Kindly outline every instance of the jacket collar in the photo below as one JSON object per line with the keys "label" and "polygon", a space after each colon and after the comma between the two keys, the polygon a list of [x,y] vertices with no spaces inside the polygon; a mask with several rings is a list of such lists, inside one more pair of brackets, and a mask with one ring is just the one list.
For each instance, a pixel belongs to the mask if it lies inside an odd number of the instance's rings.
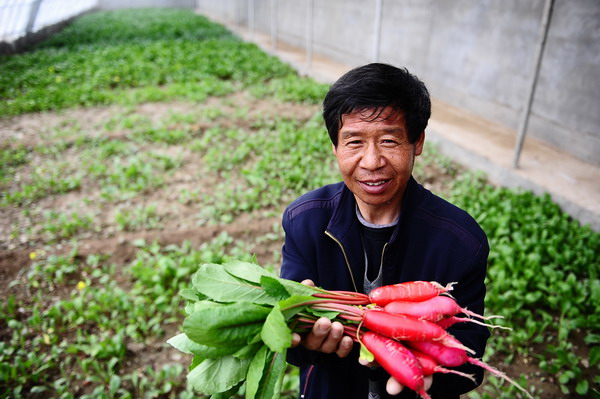
{"label": "jacket collar", "polygon": [[[328,231],[344,243],[355,227],[355,224],[359,223],[356,216],[356,201],[354,195],[344,184],[337,204],[327,227]],[[390,242],[392,242],[397,238],[400,227],[405,221],[408,216],[417,205],[421,194],[422,187],[417,183],[415,179],[411,176],[407,184],[407,187],[402,202],[400,216],[398,223],[392,235]]]}

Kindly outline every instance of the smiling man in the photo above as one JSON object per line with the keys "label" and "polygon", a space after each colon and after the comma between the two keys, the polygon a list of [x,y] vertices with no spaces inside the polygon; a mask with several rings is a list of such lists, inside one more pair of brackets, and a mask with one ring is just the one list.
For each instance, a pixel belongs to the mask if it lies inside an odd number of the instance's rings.
{"label": "smiling man", "polygon": [[[375,63],[353,69],[332,85],[324,100],[323,115],[343,182],[322,187],[302,196],[290,204],[283,215],[285,238],[281,276],[331,290],[349,290],[367,293],[379,286],[415,280],[435,281],[444,285],[455,281],[454,297],[461,306],[483,315],[485,289],[484,281],[489,250],[486,234],[467,213],[430,192],[416,182],[412,175],[415,159],[423,152],[426,128],[431,111],[430,95],[424,84],[407,70],[384,64]],[[340,398],[381,399],[390,397],[417,398],[416,394],[400,385],[375,364],[358,364],[358,347],[344,332],[340,323],[320,318],[310,333],[294,337],[294,349],[289,351],[288,361],[300,367],[300,393],[302,398],[335,399]],[[426,387],[433,399],[453,399],[481,384],[483,370],[469,365],[460,370],[474,374],[477,382],[455,375],[435,375],[426,379]],[[449,331],[464,344],[475,351],[475,356],[482,356],[489,333],[486,328],[472,323],[459,323]]]}

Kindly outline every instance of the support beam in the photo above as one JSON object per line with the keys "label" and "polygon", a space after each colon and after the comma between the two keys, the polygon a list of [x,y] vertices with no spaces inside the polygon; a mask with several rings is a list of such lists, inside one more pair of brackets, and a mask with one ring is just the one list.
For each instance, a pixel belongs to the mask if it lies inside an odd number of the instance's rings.
{"label": "support beam", "polygon": [[381,37],[381,26],[382,16],[383,0],[376,0],[375,9],[374,29],[373,34],[373,45],[372,62],[379,62],[379,57]]}
{"label": "support beam", "polygon": [[278,27],[278,19],[277,21],[278,12],[277,8],[278,4],[278,0],[271,0],[271,35],[272,49],[277,52],[277,39],[278,31],[277,33]]}
{"label": "support beam", "polygon": [[534,96],[543,54],[548,33],[554,0],[546,0],[545,5],[542,22],[540,29],[539,42],[536,55],[534,62],[534,67],[531,76],[530,88],[528,94],[527,101],[523,110],[517,135],[515,151],[513,159],[513,167],[518,169],[520,157],[527,129],[531,111],[531,108]]}
{"label": "support beam", "polygon": [[26,27],[26,34],[32,33],[35,22],[42,0],[34,0],[31,4],[31,6]]}
{"label": "support beam", "polygon": [[314,0],[307,0],[307,7],[306,30],[306,49],[307,67],[309,71],[312,68],[313,52],[313,31],[314,9]]}

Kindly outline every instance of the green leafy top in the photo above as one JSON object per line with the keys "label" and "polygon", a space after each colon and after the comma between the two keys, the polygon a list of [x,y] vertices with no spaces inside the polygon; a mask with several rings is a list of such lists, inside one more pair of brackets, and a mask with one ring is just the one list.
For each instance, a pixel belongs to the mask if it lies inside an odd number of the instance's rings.
{"label": "green leafy top", "polygon": [[223,264],[206,263],[201,265],[192,279],[192,288],[182,291],[182,296],[191,302],[185,307],[188,314],[183,324],[183,332],[167,341],[173,346],[183,352],[194,356],[188,377],[189,383],[197,390],[217,398],[225,398],[235,394],[241,385],[246,383],[246,398],[278,398],[286,365],[285,356],[292,343],[292,319],[299,314],[310,320],[323,316],[334,318],[339,314],[333,309],[312,309],[310,305],[330,301],[332,296],[347,297],[347,293],[334,293],[281,278],[254,263],[233,260]]}

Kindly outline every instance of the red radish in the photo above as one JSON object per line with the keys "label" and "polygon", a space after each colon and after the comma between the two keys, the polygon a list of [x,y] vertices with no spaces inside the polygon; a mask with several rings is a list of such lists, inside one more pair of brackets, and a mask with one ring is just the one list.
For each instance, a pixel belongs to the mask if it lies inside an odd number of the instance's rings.
{"label": "red radish", "polygon": [[471,380],[475,383],[475,379],[473,375],[464,373],[457,370],[449,369],[445,368],[440,365],[430,356],[418,351],[414,349],[410,349],[417,359],[422,366],[423,374],[426,376],[431,375],[435,373],[450,373],[462,376]]}
{"label": "red radish", "polygon": [[442,319],[435,323],[444,329],[447,329],[453,325],[460,322],[469,322],[491,328],[497,328],[509,330],[513,330],[509,327],[497,325],[488,324],[471,318],[466,318],[454,316],[450,316]]}
{"label": "red radish", "polygon": [[456,367],[465,363],[468,357],[466,352],[459,348],[449,348],[443,345],[429,341],[409,341],[406,345],[430,356],[441,365],[448,367]]}
{"label": "red radish", "polygon": [[382,306],[394,301],[422,301],[439,295],[451,291],[453,283],[451,283],[444,287],[444,286],[436,282],[420,281],[410,281],[412,282],[407,282],[379,287],[370,292],[369,297],[372,303]]}
{"label": "red radish", "polygon": [[411,348],[424,353],[430,356],[442,366],[451,367],[457,367],[466,363],[470,363],[479,367],[507,381],[525,393],[528,397],[533,399],[532,395],[504,373],[487,364],[481,360],[469,357],[465,351],[459,348],[448,347],[436,342],[430,341],[413,341],[405,343]]}
{"label": "red radish", "polygon": [[372,353],[377,363],[381,366],[402,385],[407,387],[418,393],[423,399],[431,399],[424,389],[424,381],[422,367],[410,350],[399,342],[376,333],[369,331],[361,335],[360,342]]}
{"label": "red radish", "polygon": [[364,325],[367,329],[397,340],[420,341],[425,341],[430,340],[439,341],[446,345],[467,350],[459,341],[454,338],[446,331],[435,323],[424,320],[419,320],[410,316],[400,315],[396,315],[377,309],[365,311],[363,318]]}
{"label": "red radish", "polygon": [[460,313],[463,313],[469,316],[484,319],[496,318],[500,316],[485,317],[461,307],[457,304],[454,298],[444,295],[439,295],[420,302],[406,301],[395,301],[385,305],[386,312],[404,314],[431,321],[438,321],[448,316],[454,316]]}

